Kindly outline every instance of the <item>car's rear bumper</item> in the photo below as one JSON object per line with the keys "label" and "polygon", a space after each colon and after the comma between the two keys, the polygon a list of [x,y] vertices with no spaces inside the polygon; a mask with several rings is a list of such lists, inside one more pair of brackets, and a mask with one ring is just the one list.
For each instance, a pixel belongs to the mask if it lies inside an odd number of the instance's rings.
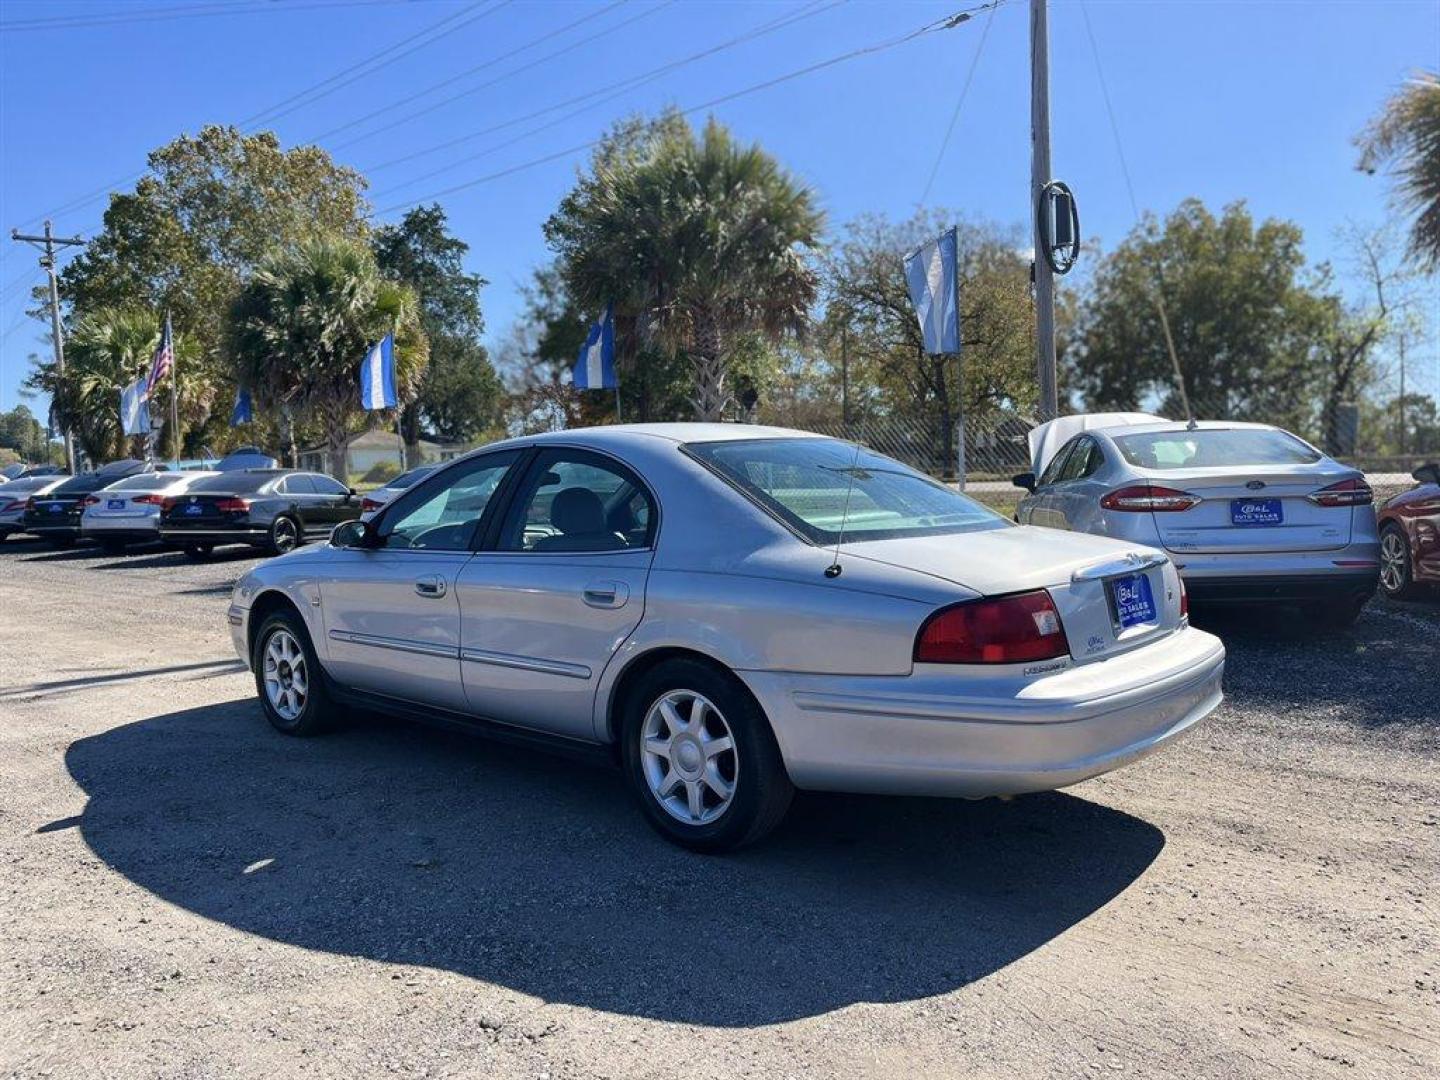
{"label": "car's rear bumper", "polygon": [[159,530],[160,538],[166,541],[179,543],[200,542],[219,544],[255,544],[264,542],[268,534],[267,528],[263,526],[190,526],[162,525]]}
{"label": "car's rear bumper", "polygon": [[18,530],[43,539],[78,539],[81,535],[81,528],[79,523],[45,524],[41,523],[23,522]]}
{"label": "car's rear bumper", "polygon": [[1191,602],[1199,604],[1240,604],[1260,602],[1322,602],[1329,603],[1360,602],[1370,597],[1376,590],[1379,574],[1378,567],[1372,570],[1342,573],[1301,575],[1269,575],[1184,577]]}
{"label": "car's rear bumper", "polygon": [[968,681],[964,675],[889,677],[811,676],[755,672],[742,673],[771,718],[791,780],[803,789],[896,794],[977,797],[1057,789],[1106,772],[1146,755],[1192,726],[1219,705],[1225,652],[1219,639],[1188,626],[1160,642],[1102,661],[1076,666],[1023,683],[982,678]]}
{"label": "car's rear bumper", "polygon": [[88,518],[81,523],[81,535],[88,539],[121,540],[132,542],[151,542],[161,539],[158,525],[154,520],[141,517],[107,519],[103,518],[94,519]]}

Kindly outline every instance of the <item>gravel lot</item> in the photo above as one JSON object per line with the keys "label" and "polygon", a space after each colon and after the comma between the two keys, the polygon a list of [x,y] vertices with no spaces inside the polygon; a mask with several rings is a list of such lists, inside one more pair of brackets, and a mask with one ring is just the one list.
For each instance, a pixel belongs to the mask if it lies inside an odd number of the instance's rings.
{"label": "gravel lot", "polygon": [[905,1077],[1436,1077],[1440,1064],[1440,603],[1372,603],[1353,633],[1311,638],[1284,617],[1209,622],[1230,645],[1226,706],[1173,750],[1063,793],[984,803],[804,796],[770,843],[728,858],[689,856],[652,835],[610,771],[371,718],[325,740],[288,740],[267,728],[229,645],[222,609],[245,556],[196,565],[159,551],[115,559],[10,541],[0,551],[0,1077],[107,1077]]}

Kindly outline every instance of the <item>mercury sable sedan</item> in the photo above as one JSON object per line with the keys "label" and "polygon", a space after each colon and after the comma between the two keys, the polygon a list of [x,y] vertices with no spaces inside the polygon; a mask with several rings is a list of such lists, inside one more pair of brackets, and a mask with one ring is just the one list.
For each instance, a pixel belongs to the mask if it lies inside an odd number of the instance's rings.
{"label": "mercury sable sedan", "polygon": [[722,850],[759,838],[782,818],[794,788],[972,797],[1057,789],[1129,763],[1186,731],[1220,703],[1224,647],[1188,623],[1183,585],[1165,554],[1113,539],[1019,526],[908,467],[845,442],[781,429],[732,425],[672,424],[585,429],[501,442],[444,465],[385,506],[372,520],[338,525],[330,541],[252,569],[236,584],[228,616],[236,650],[252,669],[263,712],[279,731],[302,736],[324,730],[351,705],[614,755],[648,821],[671,840],[699,850]]}

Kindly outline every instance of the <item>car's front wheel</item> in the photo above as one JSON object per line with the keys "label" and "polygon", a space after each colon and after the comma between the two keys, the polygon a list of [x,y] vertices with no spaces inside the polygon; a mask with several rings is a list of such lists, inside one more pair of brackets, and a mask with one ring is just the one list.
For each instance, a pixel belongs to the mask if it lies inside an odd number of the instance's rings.
{"label": "car's front wheel", "polygon": [[1387,524],[1381,532],[1380,543],[1380,587],[1387,597],[1399,600],[1412,594],[1414,586],[1409,543],[1402,529],[1394,524]]}
{"label": "car's front wheel", "polygon": [[252,665],[258,693],[267,719],[280,732],[300,736],[314,735],[330,729],[338,718],[337,708],[328,695],[309,635],[299,617],[293,611],[281,610],[266,617],[255,637]]}
{"label": "car's front wheel", "polygon": [[794,794],[773,733],[760,706],[736,678],[697,661],[681,659],[664,662],[643,676],[627,697],[622,734],[622,756],[627,780],[648,821],[665,837],[690,849],[711,852],[729,850],[760,839],[781,821]]}

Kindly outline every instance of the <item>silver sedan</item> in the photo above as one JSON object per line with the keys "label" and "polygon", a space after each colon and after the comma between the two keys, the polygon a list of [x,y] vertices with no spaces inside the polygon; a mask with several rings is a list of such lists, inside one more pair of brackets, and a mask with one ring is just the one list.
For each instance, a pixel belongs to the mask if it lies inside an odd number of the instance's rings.
{"label": "silver sedan", "polygon": [[1161,549],[1175,560],[1194,600],[1233,603],[1279,602],[1302,605],[1312,625],[1348,626],[1375,590],[1379,574],[1379,548],[1372,492],[1361,471],[1336,461],[1289,432],[1264,424],[1201,421],[1193,426],[1134,414],[1064,417],[1037,427],[1030,437],[1035,471],[1014,478],[1030,492],[1018,503],[1017,522],[1102,535]]}
{"label": "silver sedan", "polygon": [[337,722],[348,707],[366,707],[617,758],[645,816],[664,836],[695,849],[722,850],[759,838],[780,820],[795,789],[977,797],[1061,788],[1133,761],[1190,728],[1220,703],[1224,647],[1188,623],[1182,584],[1168,557],[1128,542],[1019,526],[906,466],[841,441],[780,429],[731,425],[673,424],[585,429],[495,443],[436,470],[367,521],[339,525],[330,542],[259,565],[236,584],[228,616],[236,650],[252,669],[264,714],[282,732],[311,735]]}

